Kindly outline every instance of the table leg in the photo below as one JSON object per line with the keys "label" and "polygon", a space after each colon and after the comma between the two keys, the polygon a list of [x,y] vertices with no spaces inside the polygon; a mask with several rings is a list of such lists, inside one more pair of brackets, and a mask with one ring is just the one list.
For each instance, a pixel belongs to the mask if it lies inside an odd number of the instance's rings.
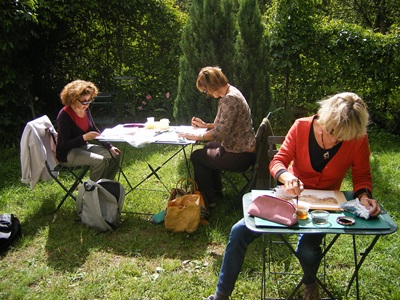
{"label": "table leg", "polygon": [[[314,277],[317,283],[331,299],[335,299],[331,292],[327,289],[326,285],[319,280],[315,275]],[[339,236],[337,233],[324,250],[322,254],[322,258],[323,258],[333,245],[335,243]],[[290,244],[282,234],[279,234],[279,236],[286,245],[291,252],[298,258],[297,252],[293,248]],[[297,285],[295,288],[288,297],[287,299],[292,299],[294,295],[299,289],[301,286],[303,282],[303,280],[301,280]]]}
{"label": "table leg", "polygon": [[266,245],[265,240],[266,242],[265,235],[263,235],[262,238],[262,269],[261,288],[261,300],[264,300],[266,296],[265,290],[266,288],[266,271],[265,260],[266,250],[265,252]]}
{"label": "table leg", "polygon": [[[191,178],[190,165],[188,157],[186,153],[186,145],[182,145],[182,150],[184,155],[187,171],[187,177],[190,178]],[[193,150],[193,143],[192,145],[191,154]]]}
{"label": "table leg", "polygon": [[166,186],[157,172],[166,164],[177,155],[182,151],[183,151],[185,158],[186,165],[188,169],[189,174],[190,174],[190,170],[188,165],[187,156],[185,150],[185,149],[187,145],[180,145],[181,147],[172,155],[162,163],[162,164],[155,168],[146,160],[145,161],[151,171],[147,176],[147,177],[134,186],[131,190],[135,189],[148,179],[152,177],[154,175],[161,182],[169,194],[170,190],[167,186]]}
{"label": "table leg", "polygon": [[369,246],[364,252],[365,253],[361,253],[361,257],[360,261],[357,261],[357,248],[355,239],[355,235],[352,235],[353,243],[353,251],[354,257],[355,269],[353,274],[348,284],[346,291],[346,296],[347,296],[352,284],[355,278],[356,282],[356,298],[359,299],[359,289],[358,272],[367,256],[371,251],[380,237],[379,235],[376,235]]}
{"label": "table leg", "polygon": [[[123,171],[122,166],[123,166],[123,162],[126,149],[126,143],[124,143],[122,154],[120,161],[118,165],[119,172],[118,175],[118,181],[120,181],[120,180],[121,173],[127,183],[129,187],[129,191],[125,192],[125,196],[130,193],[133,189],[131,184],[127,177]],[[109,152],[111,156],[115,161],[116,159],[112,153],[110,149],[108,149]]]}

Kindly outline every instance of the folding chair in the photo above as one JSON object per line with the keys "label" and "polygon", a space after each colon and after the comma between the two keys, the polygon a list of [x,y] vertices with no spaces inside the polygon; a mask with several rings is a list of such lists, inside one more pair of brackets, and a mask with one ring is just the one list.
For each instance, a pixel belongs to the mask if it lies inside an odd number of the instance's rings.
{"label": "folding chair", "polygon": [[[278,152],[277,145],[282,144],[285,138],[285,136],[277,136],[272,135],[268,136],[268,158],[270,162],[274,157],[277,152]],[[273,184],[275,187],[276,183],[275,181],[272,177],[268,171],[269,177],[269,182],[268,186],[270,189],[273,188]]]}
{"label": "folding chair", "polygon": [[[79,184],[83,182],[82,180],[90,168],[89,166],[84,166],[76,168],[70,168],[59,165],[55,157],[55,150],[57,138],[57,133],[48,117],[45,115],[27,123],[23,132],[20,143],[21,157],[20,155],[22,176],[21,180],[23,183],[30,184],[30,189],[33,190],[39,180],[45,181],[54,179],[58,184],[66,193],[57,207],[55,213],[60,208],[68,196],[72,198],[76,201],[76,198],[73,193]],[[58,176],[61,171],[66,171],[72,175],[74,179],[73,183],[69,188],[59,180]]]}
{"label": "folding chair", "polygon": [[[226,171],[222,172],[223,177],[232,187],[237,193],[237,197],[241,200],[243,195],[248,192],[252,189],[262,189],[267,188],[269,178],[268,176],[269,172],[268,170],[269,160],[267,150],[268,150],[267,143],[268,136],[273,134],[271,126],[268,117],[264,118],[256,132],[256,156],[255,163],[251,166],[247,170],[238,172],[230,172]],[[239,174],[245,179],[245,183],[243,187],[239,190],[233,179],[233,175],[228,173],[234,173]]]}

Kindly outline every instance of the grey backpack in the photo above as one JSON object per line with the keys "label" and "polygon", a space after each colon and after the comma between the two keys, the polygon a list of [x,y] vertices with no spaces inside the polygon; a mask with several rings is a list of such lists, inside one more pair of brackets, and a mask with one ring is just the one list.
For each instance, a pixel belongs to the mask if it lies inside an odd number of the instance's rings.
{"label": "grey backpack", "polygon": [[87,181],[80,187],[76,203],[77,213],[82,223],[102,231],[111,230],[115,230],[120,221],[120,217],[125,197],[123,186],[117,181],[105,179],[102,179],[96,182],[89,180]]}

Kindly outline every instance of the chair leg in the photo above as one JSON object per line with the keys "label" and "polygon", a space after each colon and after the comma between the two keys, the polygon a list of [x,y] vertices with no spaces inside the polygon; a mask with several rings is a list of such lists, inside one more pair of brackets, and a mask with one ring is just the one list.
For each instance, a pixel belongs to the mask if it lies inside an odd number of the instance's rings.
{"label": "chair leg", "polygon": [[52,213],[56,213],[61,207],[67,198],[70,197],[76,202],[76,198],[73,194],[73,193],[79,184],[83,182],[81,181],[88,171],[90,167],[88,166],[84,166],[83,169],[79,175],[75,174],[72,169],[68,169],[70,172],[75,178],[75,180],[71,187],[68,189],[64,186],[60,180],[49,170],[50,175],[51,175],[55,180],[63,189],[66,193],[56,208]]}
{"label": "chair leg", "polygon": [[246,171],[242,172],[232,172],[230,173],[236,174],[240,174],[242,181],[244,178],[245,182],[245,183],[243,187],[241,187],[240,191],[239,188],[235,184],[233,179],[227,174],[225,173],[229,171],[224,171],[223,170],[222,175],[223,180],[227,181],[232,188],[235,192],[235,200],[233,204],[227,209],[227,213],[228,212],[235,208],[234,206],[241,203],[241,200],[244,194],[250,190],[249,187],[252,182],[251,181],[252,177],[251,179],[246,173]]}
{"label": "chair leg", "polygon": [[[85,174],[81,175],[83,176],[79,176],[79,179],[75,180],[74,184],[72,185],[70,189],[66,191],[66,193],[63,198],[60,202],[57,207],[54,211],[53,213],[56,213],[61,207],[65,201],[68,197],[69,196],[75,200],[73,201],[76,201],[76,197],[73,194],[74,191],[81,181],[83,177]],[[85,171],[81,173],[86,173]]]}

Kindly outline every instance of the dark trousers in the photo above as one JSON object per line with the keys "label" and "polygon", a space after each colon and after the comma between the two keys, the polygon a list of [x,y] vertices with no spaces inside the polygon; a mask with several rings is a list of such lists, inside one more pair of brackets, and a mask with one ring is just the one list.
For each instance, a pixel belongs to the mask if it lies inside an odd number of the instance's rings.
{"label": "dark trousers", "polygon": [[210,142],[205,145],[203,149],[199,149],[194,151],[191,156],[191,160],[193,165],[195,180],[206,201],[209,203],[215,202],[216,197],[215,192],[221,191],[222,187],[221,178],[221,171],[244,171],[250,167],[255,161],[255,153],[244,152],[242,153],[234,153],[226,151],[219,142]]}

